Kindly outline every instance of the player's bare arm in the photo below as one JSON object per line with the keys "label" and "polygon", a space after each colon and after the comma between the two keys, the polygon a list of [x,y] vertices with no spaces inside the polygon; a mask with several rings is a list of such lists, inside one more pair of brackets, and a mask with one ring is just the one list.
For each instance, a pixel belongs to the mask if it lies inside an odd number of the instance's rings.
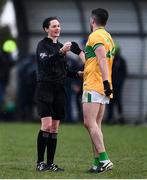
{"label": "player's bare arm", "polygon": [[80,49],[79,45],[75,42],[70,42],[72,43],[71,50],[72,52],[80,57],[83,63],[85,63],[85,53]]}
{"label": "player's bare arm", "polygon": [[108,68],[106,56],[106,51],[104,46],[98,46],[100,47],[96,48],[95,52],[98,62],[100,70],[102,74],[103,83],[104,87],[104,92],[106,96],[110,96],[112,94],[112,90],[108,81]]}
{"label": "player's bare arm", "polygon": [[85,55],[84,51],[81,51],[79,55],[79,56],[82,61],[84,65],[85,63]]}
{"label": "player's bare arm", "polygon": [[100,70],[102,74],[102,77],[103,81],[108,80],[108,66],[106,60],[107,62],[106,55],[106,51],[104,46],[98,46],[100,47],[96,48],[95,52],[98,62]]}

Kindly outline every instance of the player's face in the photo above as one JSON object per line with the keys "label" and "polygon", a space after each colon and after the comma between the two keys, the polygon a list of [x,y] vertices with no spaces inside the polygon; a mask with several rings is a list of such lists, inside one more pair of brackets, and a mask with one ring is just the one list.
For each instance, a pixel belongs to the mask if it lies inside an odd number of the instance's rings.
{"label": "player's face", "polygon": [[50,21],[50,24],[48,30],[48,35],[51,37],[59,37],[60,35],[61,27],[60,29],[60,24],[58,20],[54,20]]}

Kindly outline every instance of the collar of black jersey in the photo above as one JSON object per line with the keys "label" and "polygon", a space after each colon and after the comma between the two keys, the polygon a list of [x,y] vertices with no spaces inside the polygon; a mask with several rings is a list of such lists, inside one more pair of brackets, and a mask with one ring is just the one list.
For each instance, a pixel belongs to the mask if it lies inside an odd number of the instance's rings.
{"label": "collar of black jersey", "polygon": [[[53,43],[53,42],[53,40],[51,38],[47,37],[45,37],[44,40],[49,43]],[[58,41],[57,39],[57,43],[54,43],[55,44],[59,43],[58,42]]]}

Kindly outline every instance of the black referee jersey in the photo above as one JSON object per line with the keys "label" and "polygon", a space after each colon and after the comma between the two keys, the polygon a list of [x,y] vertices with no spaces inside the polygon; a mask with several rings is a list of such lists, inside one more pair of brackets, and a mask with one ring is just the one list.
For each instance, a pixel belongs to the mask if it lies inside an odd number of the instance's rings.
{"label": "black referee jersey", "polygon": [[73,71],[69,71],[68,67],[67,66],[67,62],[65,56],[59,53],[60,48],[64,47],[62,46],[64,45],[57,41],[57,43],[53,43],[52,39],[46,37],[38,43],[36,55],[37,61],[37,82],[49,82],[57,84],[64,85],[66,76],[73,77],[77,77],[77,73]]}

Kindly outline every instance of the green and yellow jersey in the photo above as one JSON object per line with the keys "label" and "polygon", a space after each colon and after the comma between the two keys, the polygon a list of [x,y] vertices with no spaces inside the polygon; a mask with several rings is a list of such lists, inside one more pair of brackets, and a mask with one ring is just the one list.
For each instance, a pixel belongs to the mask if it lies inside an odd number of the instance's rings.
{"label": "green and yellow jersey", "polygon": [[114,56],[115,49],[113,40],[110,34],[103,28],[100,28],[90,34],[88,40],[86,44],[85,51],[85,58],[86,58],[84,70],[84,77],[83,90],[85,90],[92,91],[90,90],[96,91],[101,94],[104,94],[104,90],[102,77],[96,56],[95,52],[96,48],[102,45],[105,47],[106,51],[106,55],[108,66],[108,80],[111,84],[112,87],[112,82],[111,77],[113,60]]}

